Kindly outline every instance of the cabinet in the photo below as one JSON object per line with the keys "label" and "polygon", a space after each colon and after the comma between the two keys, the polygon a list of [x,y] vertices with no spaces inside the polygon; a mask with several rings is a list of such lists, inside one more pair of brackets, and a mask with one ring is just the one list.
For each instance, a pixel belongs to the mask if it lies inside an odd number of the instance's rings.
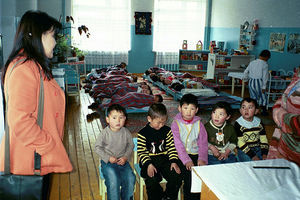
{"label": "cabinet", "polygon": [[179,50],[179,70],[182,71],[206,71],[207,69],[207,64],[209,51],[207,50]]}
{"label": "cabinet", "polygon": [[225,55],[213,54],[209,54],[208,59],[208,63],[207,72],[205,78],[208,79],[215,79],[217,84],[219,84],[222,86],[228,86],[231,84],[230,81],[230,77],[228,77],[228,73],[231,72],[243,72],[248,64],[253,60],[255,59],[255,55]]}
{"label": "cabinet", "polygon": [[251,26],[246,20],[245,24],[241,25],[240,28],[239,46],[239,49],[242,50],[246,48],[248,50],[253,50],[255,43],[256,45],[256,41],[255,39],[256,33],[254,28],[252,24]]}

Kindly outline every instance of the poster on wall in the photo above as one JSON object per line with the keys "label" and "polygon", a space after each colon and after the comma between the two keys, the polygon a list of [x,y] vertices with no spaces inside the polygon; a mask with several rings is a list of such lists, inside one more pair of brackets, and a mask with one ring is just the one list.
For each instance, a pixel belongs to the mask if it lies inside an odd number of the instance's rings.
{"label": "poster on wall", "polygon": [[151,31],[152,13],[150,12],[135,12],[135,32],[136,34],[151,35]]}
{"label": "poster on wall", "polygon": [[289,37],[288,41],[287,50],[289,53],[300,54],[300,34],[290,34]]}
{"label": "poster on wall", "polygon": [[286,35],[285,33],[272,33],[270,34],[269,49],[271,51],[282,52],[284,51],[284,47],[285,43]]}

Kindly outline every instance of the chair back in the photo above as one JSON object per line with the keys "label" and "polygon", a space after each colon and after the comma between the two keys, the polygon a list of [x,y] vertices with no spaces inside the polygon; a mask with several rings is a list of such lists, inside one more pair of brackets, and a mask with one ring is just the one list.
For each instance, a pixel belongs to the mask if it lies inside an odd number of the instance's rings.
{"label": "chair back", "polygon": [[137,152],[137,137],[134,137],[133,140],[134,145],[133,154],[134,152],[133,157],[133,163],[134,165],[138,163]]}

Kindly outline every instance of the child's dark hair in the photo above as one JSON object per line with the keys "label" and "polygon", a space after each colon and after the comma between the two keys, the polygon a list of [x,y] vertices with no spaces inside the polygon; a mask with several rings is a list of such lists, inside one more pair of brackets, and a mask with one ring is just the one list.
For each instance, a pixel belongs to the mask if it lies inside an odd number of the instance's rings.
{"label": "child's dark hair", "polygon": [[126,117],[127,119],[127,116],[126,109],[120,105],[118,104],[113,104],[109,106],[106,110],[106,117],[108,117],[111,112],[114,111],[120,112],[124,114]]}
{"label": "child's dark hair", "polygon": [[151,73],[149,69],[148,68],[145,72],[145,75],[149,75]]}
{"label": "child's dark hair", "polygon": [[266,50],[262,50],[260,54],[259,55],[259,56],[267,58],[270,58],[271,56],[271,55],[270,51],[265,49]]}
{"label": "child's dark hair", "polygon": [[232,109],[229,103],[228,103],[224,101],[220,102],[217,102],[217,103],[213,105],[212,110],[213,113],[216,109],[224,109],[226,111],[227,115],[232,115]]}
{"label": "child's dark hair", "polygon": [[137,82],[138,78],[138,77],[134,75],[130,76],[132,77],[133,82]]}
{"label": "child's dark hair", "polygon": [[187,105],[191,104],[195,105],[198,109],[198,101],[196,96],[192,94],[187,94],[183,95],[183,96],[180,101],[180,106],[184,105],[182,104],[189,104]]}
{"label": "child's dark hair", "polygon": [[[159,102],[161,102],[159,103],[163,102],[163,98],[160,94],[158,94],[154,96],[157,96],[159,100],[157,101]],[[152,90],[151,91],[152,93]]]}
{"label": "child's dark hair", "polygon": [[160,103],[156,103],[152,104],[149,108],[148,112],[148,116],[152,119],[164,117],[168,116],[167,115],[167,110],[164,104]]}
{"label": "child's dark hair", "polygon": [[244,102],[253,103],[256,109],[260,108],[259,107],[258,104],[256,100],[249,97],[245,98],[241,101],[240,108]]}

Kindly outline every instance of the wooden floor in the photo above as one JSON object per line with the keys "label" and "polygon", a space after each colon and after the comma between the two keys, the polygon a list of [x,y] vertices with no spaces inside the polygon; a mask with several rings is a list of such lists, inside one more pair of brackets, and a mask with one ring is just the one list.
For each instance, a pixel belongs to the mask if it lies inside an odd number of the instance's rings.
{"label": "wooden floor", "polygon": [[52,183],[50,194],[50,200],[89,200],[100,199],[98,175],[99,175],[98,168],[99,158],[94,151],[94,147],[97,136],[102,129],[102,127],[99,120],[94,120],[88,123],[86,120],[86,114],[94,112],[87,108],[92,102],[88,95],[82,90],[81,93],[80,102],[78,97],[68,97],[68,104],[66,114],[64,142],[66,149],[69,154],[70,159],[73,165],[73,170],[71,173],[59,174],[53,174]]}
{"label": "wooden floor", "polygon": [[[50,194],[50,200],[92,200],[100,199],[99,190],[99,183],[98,178],[99,174],[98,169],[99,158],[94,151],[94,147],[97,136],[102,129],[102,127],[99,120],[94,120],[91,122],[87,122],[86,115],[93,112],[93,111],[87,108],[93,101],[82,89],[81,93],[80,102],[78,97],[74,97],[68,98],[68,104],[66,113],[65,128],[64,143],[74,168],[71,173],[59,174],[54,174],[52,177],[52,182]],[[268,138],[271,136],[275,126],[266,126]],[[235,95],[239,96],[241,90],[237,90]],[[138,189],[136,189],[135,197],[138,197]]]}

